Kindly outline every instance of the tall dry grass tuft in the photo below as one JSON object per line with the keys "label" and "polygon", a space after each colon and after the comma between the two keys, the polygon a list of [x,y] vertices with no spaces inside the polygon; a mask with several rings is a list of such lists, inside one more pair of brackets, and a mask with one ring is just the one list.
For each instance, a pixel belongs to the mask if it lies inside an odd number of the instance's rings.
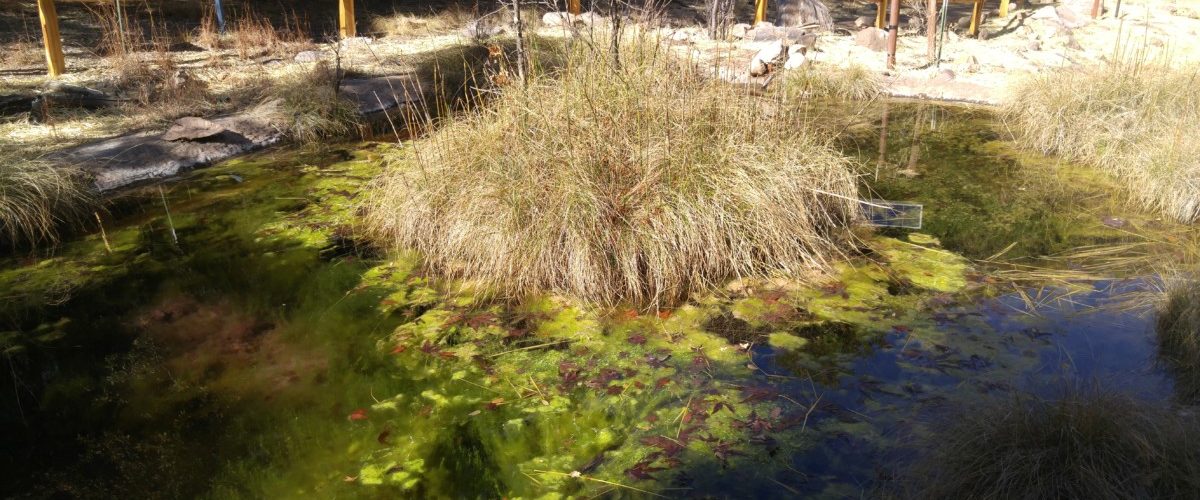
{"label": "tall dry grass tuft", "polygon": [[903,475],[910,488],[905,493],[912,498],[1030,499],[1079,498],[1200,498],[1200,424],[1194,416],[1151,407],[1123,396],[1098,393],[1093,390],[1076,390],[1053,402],[1024,396],[1004,403],[973,406],[946,427],[929,437],[929,456]]}
{"label": "tall dry grass tuft", "polygon": [[81,222],[89,213],[94,201],[92,194],[85,184],[82,174],[77,170],[52,166],[44,161],[26,158],[17,151],[2,147],[0,151],[0,243],[7,246],[32,245],[56,240],[59,228],[64,224]]}
{"label": "tall dry grass tuft", "polygon": [[1166,368],[1175,378],[1176,393],[1181,402],[1192,403],[1200,402],[1200,283],[1193,280],[1187,280],[1174,284],[1167,292],[1166,300],[1159,312],[1156,328],[1159,342],[1159,356]]}
{"label": "tall dry grass tuft", "polygon": [[347,136],[355,131],[360,118],[356,104],[339,94],[337,89],[338,77],[335,69],[324,63],[318,63],[312,70],[288,75],[281,78],[270,87],[269,92],[270,97],[280,99],[283,111],[291,120],[287,132],[292,139],[300,143],[311,143],[320,140]]}
{"label": "tall dry grass tuft", "polygon": [[574,44],[560,70],[534,70],[526,87],[513,80],[491,104],[452,120],[408,151],[391,157],[387,171],[374,182],[367,205],[367,225],[379,242],[422,252],[429,267],[445,276],[468,279],[510,297],[546,290],[602,303],[628,302],[649,305],[676,300],[731,278],[785,273],[807,274],[830,265],[849,236],[846,228],[856,216],[856,184],[847,160],[808,132],[787,107],[705,78],[706,72],[673,57],[653,39],[621,44],[620,65],[614,65],[607,42]]}
{"label": "tall dry grass tuft", "polygon": [[406,38],[439,35],[454,32],[463,28],[477,17],[474,13],[456,4],[449,7],[433,10],[425,15],[397,12],[372,17],[369,25],[372,31],[391,37],[397,37]]}
{"label": "tall dry grass tuft", "polygon": [[246,59],[271,54],[287,54],[312,46],[308,23],[295,12],[290,16],[283,16],[283,26],[277,28],[270,18],[248,9],[228,25],[227,35],[231,45],[240,58]]}
{"label": "tall dry grass tuft", "polygon": [[1015,86],[1004,113],[1016,138],[1029,147],[1048,154],[1054,153],[1070,160],[1090,163],[1128,184],[1132,197],[1142,206],[1184,222],[1200,219],[1200,137],[1191,130],[1200,119],[1200,68],[1170,67],[1164,64],[1122,61],[1095,66],[1066,68],[1033,76]]}
{"label": "tall dry grass tuft", "polygon": [[865,67],[859,66],[840,67],[832,65],[806,65],[801,68],[790,70],[784,73],[783,80],[778,85],[786,100],[794,100],[810,98],[830,98],[854,101],[865,101],[878,97],[882,89],[882,83],[878,75]]}

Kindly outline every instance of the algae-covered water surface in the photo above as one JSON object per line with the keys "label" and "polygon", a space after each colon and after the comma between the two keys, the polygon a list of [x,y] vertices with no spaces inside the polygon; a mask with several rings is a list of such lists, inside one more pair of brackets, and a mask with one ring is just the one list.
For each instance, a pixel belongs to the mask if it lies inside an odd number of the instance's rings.
{"label": "algae-covered water surface", "polygon": [[[23,497],[509,497],[873,496],[883,492],[944,420],[991,398],[1026,392],[1051,397],[1067,385],[1094,384],[1163,405],[1173,397],[1173,380],[1157,367],[1151,309],[1107,306],[1159,283],[1155,276],[1108,276],[1049,283],[1005,278],[999,261],[1041,265],[1039,258],[1083,246],[1120,243],[1170,229],[1169,224],[1124,209],[1112,186],[1082,170],[1023,154],[1002,139],[1001,125],[984,111],[890,102],[855,118],[838,140],[861,161],[864,187],[875,197],[924,204],[923,229],[862,231],[860,254],[817,283],[741,282],[669,309],[598,308],[547,295],[503,303],[424,274],[419,256],[373,250],[356,242],[356,197],[380,167],[379,151],[406,145],[358,144],[312,151],[275,151],[218,165],[178,180],[131,193],[105,221],[105,230],[0,264],[0,348],[3,352],[3,495]],[[1049,260],[1064,269],[1079,263]]]}

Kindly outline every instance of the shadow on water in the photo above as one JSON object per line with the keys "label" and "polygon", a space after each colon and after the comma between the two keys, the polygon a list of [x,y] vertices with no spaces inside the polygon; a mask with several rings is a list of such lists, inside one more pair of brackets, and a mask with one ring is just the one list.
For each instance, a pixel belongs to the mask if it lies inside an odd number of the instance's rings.
{"label": "shadow on water", "polygon": [[1002,139],[1000,127],[986,111],[889,102],[848,128],[841,144],[861,160],[864,184],[883,198],[924,204],[923,234],[884,230],[872,258],[840,268],[838,280],[808,290],[757,290],[744,297],[719,297],[658,314],[580,313],[550,300],[508,310],[447,295],[424,277],[390,267],[356,245],[351,233],[332,231],[323,221],[354,219],[353,195],[377,167],[372,145],[345,152],[275,152],[223,164],[166,187],[176,242],[156,190],[124,208],[104,241],[91,234],[40,260],[10,259],[0,269],[7,297],[0,319],[5,362],[0,465],[6,472],[0,494],[29,497],[490,497],[551,491],[606,496],[761,497],[796,496],[858,497],[875,493],[898,475],[897,465],[923,452],[914,443],[936,431],[938,419],[990,397],[1019,392],[1052,398],[1063,385],[1086,380],[1157,405],[1172,398],[1174,381],[1157,366],[1152,312],[1105,307],[1124,294],[1160,286],[1154,277],[1078,282],[1065,300],[1028,300],[1051,294],[1039,288],[1001,289],[989,281],[987,264],[951,256],[1029,259],[1084,245],[1123,241],[1130,232],[1161,229],[1162,222],[1122,210],[1111,185],[1082,169],[1023,154]]}

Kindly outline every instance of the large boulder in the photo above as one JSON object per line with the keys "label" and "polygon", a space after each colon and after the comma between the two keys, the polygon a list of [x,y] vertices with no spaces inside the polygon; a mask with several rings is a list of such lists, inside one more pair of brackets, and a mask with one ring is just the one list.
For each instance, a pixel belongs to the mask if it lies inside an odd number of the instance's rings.
{"label": "large boulder", "polygon": [[179,119],[163,134],[162,139],[168,141],[195,141],[209,139],[224,133],[227,129],[223,126],[208,120],[197,117],[184,117]]}
{"label": "large boulder", "polygon": [[749,66],[749,71],[751,76],[761,76],[765,75],[771,71],[777,66],[781,65],[787,60],[787,49],[781,41],[776,41],[766,44],[752,59]]}
{"label": "large boulder", "polygon": [[856,45],[862,46],[877,52],[884,52],[887,48],[888,31],[873,27],[868,27],[859,31],[855,36],[855,41]]}
{"label": "large boulder", "polygon": [[831,30],[833,26],[833,19],[827,6],[820,0],[782,0],[778,7],[780,25],[784,27],[803,27],[808,26],[815,27],[825,30]]}

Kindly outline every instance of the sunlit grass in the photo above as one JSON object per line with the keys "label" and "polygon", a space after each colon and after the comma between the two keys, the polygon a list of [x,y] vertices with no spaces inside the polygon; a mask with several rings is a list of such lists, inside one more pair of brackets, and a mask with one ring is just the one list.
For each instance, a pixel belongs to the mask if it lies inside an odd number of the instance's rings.
{"label": "sunlit grass", "polygon": [[673,58],[652,39],[623,45],[620,66],[613,64],[607,48],[576,44],[561,71],[535,72],[526,89],[513,81],[491,105],[448,123],[405,155],[394,157],[390,170],[377,180],[368,204],[368,223],[381,243],[422,251],[430,267],[448,276],[469,278],[512,296],[538,291],[552,291],[599,302],[653,303],[673,300],[732,278],[780,273],[804,274],[826,268],[837,256],[847,226],[856,216],[855,183],[848,161],[795,120],[793,108],[757,98],[707,78],[701,70]]}

